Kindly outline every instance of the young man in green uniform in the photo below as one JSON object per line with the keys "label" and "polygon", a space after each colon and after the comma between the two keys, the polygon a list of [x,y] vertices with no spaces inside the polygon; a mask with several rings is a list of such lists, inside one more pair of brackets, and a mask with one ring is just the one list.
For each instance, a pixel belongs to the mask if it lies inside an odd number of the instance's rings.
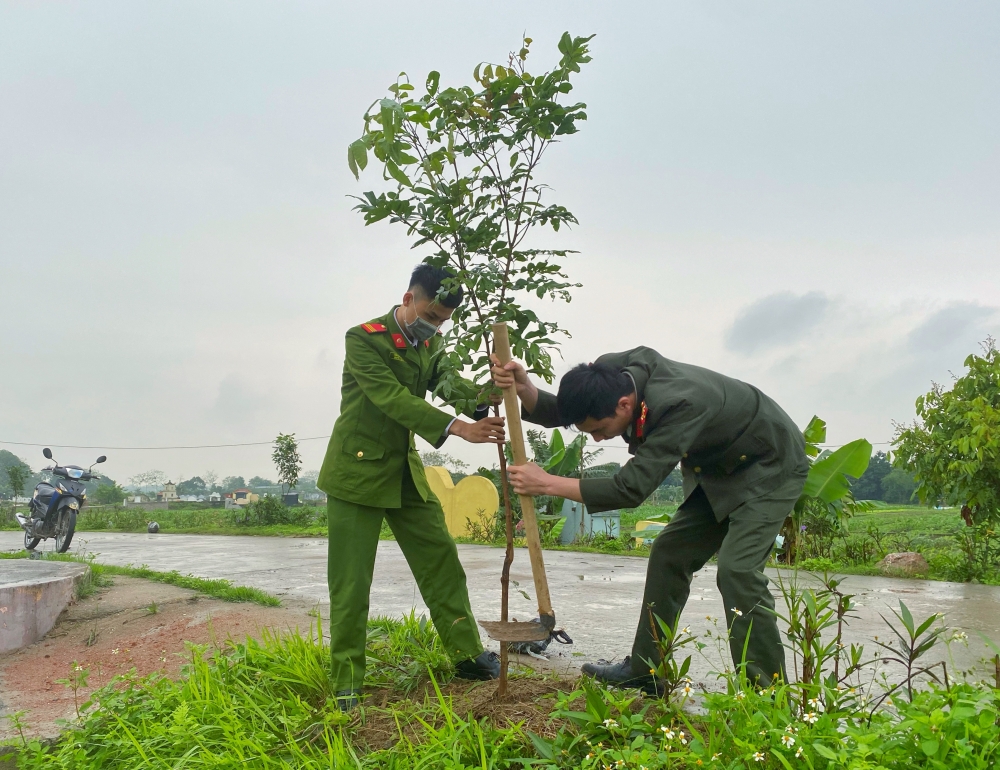
{"label": "young man in green uniform", "polygon": [[591,512],[639,506],[663,481],[677,464],[681,466],[685,499],[673,518],[654,540],[650,555],[643,601],[631,655],[619,664],[584,664],[583,671],[609,683],[653,689],[650,665],[661,660],[653,637],[652,612],[673,627],[688,598],[693,573],[718,554],[717,584],[723,595],[734,663],[741,664],[746,642],[746,672],[751,681],[766,683],[784,675],[784,653],[773,610],[774,604],[763,569],[783,523],[801,493],[808,470],[803,436],[789,416],[773,401],[751,385],[702,368],[668,360],[649,348],[604,355],[593,364],[579,365],[561,379],[557,397],[536,388],[516,361],[503,368],[494,360],[493,379],[500,388],[516,384],[526,420],[548,427],[572,425],[599,441],[623,435],[633,456],[614,477],[574,479],[551,476],[533,464],[508,469],[513,487],[520,494],[551,495],[583,502]]}
{"label": "young man in green uniform", "polygon": [[[447,651],[456,661],[457,676],[483,680],[500,675],[495,653],[484,652],[469,600],[465,576],[439,502],[430,490],[414,440],[416,434],[438,448],[450,434],[473,443],[503,443],[503,419],[487,417],[488,403],[468,412],[474,423],[450,416],[425,400],[426,393],[436,387],[443,342],[437,331],[463,299],[461,289],[442,294],[442,283],[450,273],[423,263],[414,270],[402,303],[385,315],[347,331],[340,415],[335,425],[317,484],[328,496],[330,626],[332,666],[338,700],[344,711],[356,706],[364,678],[366,630],[371,582],[382,520],[386,519],[409,565]],[[473,384],[464,380],[453,397],[470,399],[475,405],[478,394]]]}

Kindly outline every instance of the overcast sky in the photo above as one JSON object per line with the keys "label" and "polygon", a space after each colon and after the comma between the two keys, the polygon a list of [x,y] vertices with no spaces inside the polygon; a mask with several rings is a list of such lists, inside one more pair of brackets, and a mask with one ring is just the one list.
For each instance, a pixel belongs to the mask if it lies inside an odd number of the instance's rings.
{"label": "overcast sky", "polygon": [[[383,184],[371,166],[357,183],[347,169],[345,147],[360,134],[362,113],[404,69],[418,82],[434,68],[446,84],[468,84],[476,62],[503,60],[525,32],[534,38],[530,70],[552,66],[560,33],[597,34],[575,94],[590,105],[587,124],[548,155],[540,175],[581,223],[558,242],[580,251],[568,269],[583,285],[570,305],[545,309],[572,332],[558,369],[636,344],[752,382],[777,400],[801,426],[815,413],[829,421],[831,442],[891,439],[893,420],[912,420],[914,399],[935,381],[946,382],[987,334],[1000,335],[1000,4],[982,3],[569,2],[271,3],[241,2],[0,3],[0,441],[117,447],[265,442],[279,432],[328,436],[338,413],[344,331],[390,309],[418,257],[397,225],[364,226],[347,197]],[[274,476],[269,446],[195,451],[108,451],[107,473],[119,480],[154,467],[177,479],[212,469],[221,474]],[[495,461],[495,451],[451,439],[444,448],[476,464]],[[309,440],[301,446],[307,469],[319,468],[326,442]],[[1,444],[39,467],[41,448]],[[59,460],[83,463],[98,451],[57,450]]]}

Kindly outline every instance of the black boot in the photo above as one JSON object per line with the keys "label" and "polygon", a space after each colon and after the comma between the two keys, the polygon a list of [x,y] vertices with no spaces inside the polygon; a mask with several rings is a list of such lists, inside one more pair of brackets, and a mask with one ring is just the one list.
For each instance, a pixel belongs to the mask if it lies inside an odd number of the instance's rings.
{"label": "black boot", "polygon": [[617,687],[640,689],[649,694],[657,694],[657,685],[654,676],[648,673],[644,674],[637,674],[633,673],[630,656],[626,656],[620,663],[611,663],[605,660],[600,660],[596,663],[586,663],[581,667],[582,673],[591,676],[601,683]]}
{"label": "black boot", "polygon": [[341,711],[346,713],[353,710],[358,707],[360,692],[356,690],[347,689],[336,692],[335,697],[338,706]]}
{"label": "black boot", "polygon": [[456,677],[462,679],[484,681],[498,678],[500,674],[500,667],[499,656],[494,652],[486,650],[474,659],[467,659],[456,664]]}

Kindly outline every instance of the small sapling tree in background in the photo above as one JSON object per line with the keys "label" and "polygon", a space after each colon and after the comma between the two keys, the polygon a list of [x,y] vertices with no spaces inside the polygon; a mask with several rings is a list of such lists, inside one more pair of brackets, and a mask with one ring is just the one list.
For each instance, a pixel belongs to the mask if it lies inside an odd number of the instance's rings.
{"label": "small sapling tree in background", "polygon": [[968,529],[958,541],[968,560],[966,579],[982,576],[995,568],[1000,554],[1000,541],[997,536],[1000,529],[1000,354],[993,339],[989,337],[982,345],[982,355],[971,354],[964,362],[967,372],[956,379],[949,391],[935,383],[930,391],[916,399],[917,420],[910,426],[897,425],[894,440],[893,464],[916,474],[917,493],[921,500],[932,503],[940,501],[959,507]]}
{"label": "small sapling tree in background", "polygon": [[278,472],[278,483],[282,485],[282,492],[286,493],[297,485],[302,465],[298,450],[298,445],[294,434],[279,434],[274,441],[274,447],[272,458]]}
{"label": "small sapling tree in background", "polygon": [[23,494],[25,486],[30,475],[30,470],[22,464],[15,464],[7,467],[6,472],[8,483],[13,493],[12,498],[13,501],[12,514],[16,514],[17,506],[17,498]]}

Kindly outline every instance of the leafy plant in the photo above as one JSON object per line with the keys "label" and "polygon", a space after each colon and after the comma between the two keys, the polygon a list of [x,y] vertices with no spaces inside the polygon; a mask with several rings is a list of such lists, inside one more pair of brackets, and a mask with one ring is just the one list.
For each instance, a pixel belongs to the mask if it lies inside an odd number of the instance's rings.
{"label": "leafy plant", "polygon": [[[405,225],[417,248],[429,247],[425,262],[454,269],[456,278],[441,289],[447,293],[459,283],[469,298],[453,315],[437,392],[448,401],[455,389],[454,378],[468,366],[480,378],[488,372],[493,323],[508,321],[513,356],[523,360],[530,371],[552,381],[551,348],[562,331],[556,323],[542,319],[524,301],[529,296],[569,301],[571,284],[561,263],[570,251],[528,246],[528,236],[537,225],[557,230],[578,220],[564,206],[542,203],[546,187],[536,179],[541,160],[554,142],[577,131],[577,122],[586,119],[585,105],[560,103],[572,90],[571,78],[590,59],[587,39],[564,34],[559,42],[560,61],[553,70],[537,75],[529,74],[526,63],[532,41],[525,37],[519,51],[510,55],[506,64],[479,64],[473,74],[474,85],[442,88],[438,71],[428,74],[422,96],[418,97],[404,72],[389,89],[389,96],[375,101],[365,114],[363,135],[348,147],[348,163],[356,178],[367,165],[370,152],[382,165],[383,179],[395,184],[395,190],[361,195],[357,208],[368,225],[385,219]],[[460,410],[469,404],[455,403]]]}
{"label": "leafy plant", "polygon": [[926,501],[942,500],[961,507],[969,525],[1000,520],[1000,352],[990,337],[982,344],[982,355],[969,355],[964,362],[967,372],[955,380],[950,391],[935,383],[930,391],[916,400],[917,421],[909,428],[898,424],[894,441],[894,465],[915,471],[920,499]]}
{"label": "leafy plant", "polygon": [[815,415],[802,433],[806,442],[806,452],[810,465],[804,489],[783,529],[788,563],[794,563],[800,550],[803,533],[812,529],[814,534],[824,537],[829,541],[842,527],[844,521],[858,511],[870,509],[870,504],[857,502],[851,491],[851,478],[858,479],[864,474],[872,455],[872,446],[866,439],[857,439],[833,451],[821,450],[820,446],[826,439],[826,423]]}
{"label": "leafy plant", "polygon": [[22,464],[14,464],[6,467],[6,473],[9,485],[13,494],[13,503],[12,514],[16,514],[16,510],[17,498],[21,496],[30,474],[30,470]]}
{"label": "leafy plant", "polygon": [[283,492],[287,492],[296,486],[302,466],[301,459],[298,452],[298,445],[294,434],[279,434],[274,441],[274,447],[272,458],[278,472],[278,482],[283,486]]}

